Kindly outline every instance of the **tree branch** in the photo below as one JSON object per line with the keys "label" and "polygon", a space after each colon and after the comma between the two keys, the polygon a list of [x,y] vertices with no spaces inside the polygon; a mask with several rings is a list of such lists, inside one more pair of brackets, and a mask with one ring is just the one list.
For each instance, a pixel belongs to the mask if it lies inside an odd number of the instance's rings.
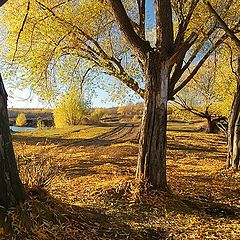
{"label": "tree branch", "polygon": [[25,23],[26,23],[30,7],[30,1],[28,1],[27,7],[27,11],[24,18],[20,29],[18,33],[16,41],[16,45],[12,60],[13,61],[14,61],[18,48],[19,38],[20,40],[21,32],[23,31]]}
{"label": "tree branch", "polygon": [[219,23],[222,27],[223,29],[233,41],[234,41],[238,48],[240,48],[240,38],[239,40],[235,34],[234,34],[233,30],[231,30],[223,20],[213,8],[211,4],[209,3],[211,2],[208,2],[206,3],[209,10],[214,16]]}
{"label": "tree branch", "polygon": [[172,54],[173,50],[174,42],[173,31],[172,10],[171,1],[169,0],[155,0],[156,20],[156,35],[157,39],[156,43],[156,47],[162,52],[163,56],[168,57]]}
{"label": "tree branch", "polygon": [[175,100],[174,102],[181,106],[184,109],[194,114],[195,115],[196,115],[203,118],[207,118],[208,115],[204,112],[198,110],[188,105],[186,101],[182,98],[179,96],[177,96],[177,97],[179,101]]}
{"label": "tree branch", "polygon": [[6,0],[0,0],[0,7],[6,3],[8,1]]}
{"label": "tree branch", "polygon": [[[188,26],[194,11],[199,1],[200,0],[193,0],[189,9],[189,11],[185,19],[182,19],[182,20],[179,25],[178,31],[174,44],[174,49],[177,49],[180,45],[182,41],[186,30]],[[184,18],[183,15],[182,18]],[[181,14],[182,16],[182,13]]]}
{"label": "tree branch", "polygon": [[211,53],[215,51],[216,49],[228,36],[229,35],[225,34],[208,50],[208,51],[202,58],[189,75],[177,88],[176,87],[172,93],[171,92],[169,98],[171,99],[172,97],[184,87],[185,87],[196,74],[200,68],[207,59],[211,54]]}
{"label": "tree branch", "polygon": [[149,42],[148,41],[144,41],[134,30],[130,20],[121,1],[122,0],[109,0],[109,2],[112,8],[115,17],[124,35],[131,47],[133,51],[137,53],[140,58],[144,60],[146,53],[152,49]]}
{"label": "tree branch", "polygon": [[139,13],[139,31],[140,29],[139,33],[141,37],[141,38],[145,40],[145,0],[137,0],[138,7]]}
{"label": "tree branch", "polygon": [[179,61],[182,57],[184,57],[186,53],[196,40],[198,36],[197,34],[193,32],[184,43],[182,43],[178,49],[170,58],[167,62],[169,65],[172,65]]}

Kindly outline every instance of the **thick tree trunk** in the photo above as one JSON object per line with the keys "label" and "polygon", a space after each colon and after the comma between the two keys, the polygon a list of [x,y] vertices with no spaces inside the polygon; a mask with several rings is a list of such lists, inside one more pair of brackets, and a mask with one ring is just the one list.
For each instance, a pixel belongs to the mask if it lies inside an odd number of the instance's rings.
{"label": "thick tree trunk", "polygon": [[240,56],[239,54],[238,61],[238,84],[237,89],[232,106],[230,115],[229,119],[228,134],[228,156],[226,165],[228,169],[229,168],[231,167],[234,169],[238,169],[240,168],[239,164],[240,150]]}
{"label": "thick tree trunk", "polygon": [[143,180],[149,184],[151,188],[163,191],[167,191],[166,168],[166,144],[167,108],[167,99],[168,87],[169,71],[164,62],[161,63],[160,55],[156,52],[152,51],[149,55],[145,65],[146,86],[145,93],[145,100],[144,113],[142,121],[140,140],[140,146],[138,159],[137,178]]}
{"label": "thick tree trunk", "polygon": [[7,95],[3,83],[2,79],[0,74],[0,204],[6,208],[16,205],[18,203],[27,199],[27,195],[22,184],[18,174],[18,170],[13,149],[12,141],[9,126],[9,122],[7,108]]}

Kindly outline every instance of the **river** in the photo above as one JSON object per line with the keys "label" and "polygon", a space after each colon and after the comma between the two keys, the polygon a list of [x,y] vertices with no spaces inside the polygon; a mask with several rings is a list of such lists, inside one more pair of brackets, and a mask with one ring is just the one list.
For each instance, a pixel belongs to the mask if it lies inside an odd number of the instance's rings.
{"label": "river", "polygon": [[24,127],[10,126],[10,129],[14,132],[19,132],[32,130],[36,130],[38,128],[28,127]]}

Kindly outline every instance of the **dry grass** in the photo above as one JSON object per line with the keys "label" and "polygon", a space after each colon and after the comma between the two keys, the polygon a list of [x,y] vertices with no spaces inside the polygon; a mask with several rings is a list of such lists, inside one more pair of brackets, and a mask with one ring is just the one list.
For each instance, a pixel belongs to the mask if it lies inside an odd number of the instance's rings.
{"label": "dry grass", "polygon": [[240,239],[240,202],[239,173],[224,169],[226,153],[226,140],[223,136],[203,133],[197,131],[198,125],[178,124],[169,124],[168,139],[168,180],[171,191],[167,194],[153,192],[139,191],[139,184],[134,179],[138,147],[137,143],[124,135],[124,131],[134,139],[134,131],[124,128],[114,129],[118,126],[86,126],[70,129],[38,131],[14,134],[14,144],[16,152],[19,156],[30,156],[34,152],[35,156],[50,158],[53,165],[58,167],[58,171],[46,189],[40,189],[32,195],[32,200],[22,205],[16,210],[10,212],[9,217],[12,221],[12,231],[17,239],[134,239]]}

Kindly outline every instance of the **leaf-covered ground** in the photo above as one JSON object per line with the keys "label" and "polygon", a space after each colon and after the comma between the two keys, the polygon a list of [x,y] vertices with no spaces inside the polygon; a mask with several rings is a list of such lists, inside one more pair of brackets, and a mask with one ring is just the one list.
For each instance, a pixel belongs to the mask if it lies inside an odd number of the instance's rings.
{"label": "leaf-covered ground", "polygon": [[[171,122],[168,128],[168,151],[167,155],[168,173],[168,179],[170,190],[168,194],[162,193],[139,191],[139,185],[134,179],[137,158],[138,146],[136,139],[138,130],[137,126],[133,124],[123,124],[91,126],[82,126],[59,130],[41,130],[14,134],[14,145],[20,164],[24,159],[33,160],[37,162],[46,161],[49,165],[47,170],[40,165],[32,180],[51,168],[54,168],[54,176],[46,189],[38,188],[30,190],[31,200],[12,210],[8,214],[10,229],[13,239],[74,239],[228,239],[240,239],[240,189],[239,185],[240,173],[224,169],[226,154],[226,140],[223,135],[209,134],[198,131],[198,124],[178,123]],[[31,174],[29,168],[23,175],[23,181],[28,182]]]}

